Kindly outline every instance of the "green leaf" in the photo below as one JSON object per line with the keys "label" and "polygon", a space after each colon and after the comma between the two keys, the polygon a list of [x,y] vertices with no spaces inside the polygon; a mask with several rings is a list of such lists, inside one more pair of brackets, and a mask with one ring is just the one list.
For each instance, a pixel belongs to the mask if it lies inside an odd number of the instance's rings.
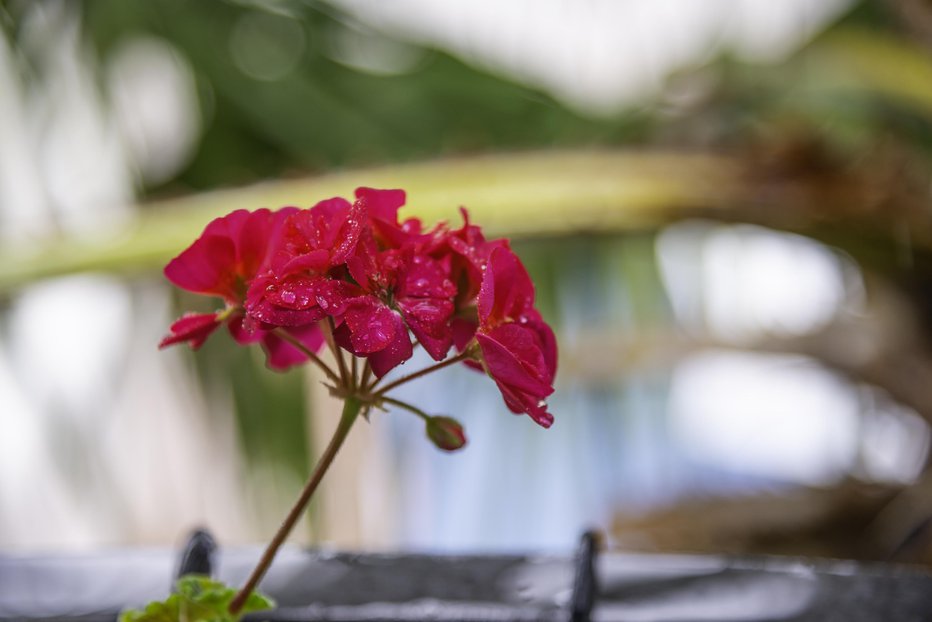
{"label": "green leaf", "polygon": [[129,610],[122,612],[119,622],[237,622],[245,613],[274,608],[274,602],[261,594],[254,592],[250,595],[241,611],[235,615],[229,613],[228,608],[238,590],[204,576],[194,575],[186,575],[177,581],[175,591],[166,600],[151,602],[143,610]]}

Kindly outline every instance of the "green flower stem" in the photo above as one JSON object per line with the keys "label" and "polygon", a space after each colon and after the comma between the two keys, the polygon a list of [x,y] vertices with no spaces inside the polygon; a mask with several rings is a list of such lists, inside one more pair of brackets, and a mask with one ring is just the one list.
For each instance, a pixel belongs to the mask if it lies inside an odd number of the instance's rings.
{"label": "green flower stem", "polygon": [[349,374],[343,352],[336,344],[333,335],[335,329],[332,317],[329,317],[325,320],[320,322],[320,327],[323,333],[325,340],[337,363],[340,375],[339,385],[346,388],[352,388]]}
{"label": "green flower stem", "polygon": [[333,381],[337,386],[341,385],[341,378],[312,351],[308,348],[299,340],[282,329],[278,328],[273,332],[278,336],[292,345],[303,353],[327,375],[329,379]]}
{"label": "green flower stem", "polygon": [[432,418],[428,413],[408,403],[392,398],[385,396],[379,398],[381,402],[394,405],[409,411],[417,415],[426,421]]}
{"label": "green flower stem", "polygon": [[[416,372],[403,377],[388,384],[373,394],[374,398],[384,399],[384,394],[399,386],[428,374],[467,359],[471,354],[470,349],[466,348],[462,353]],[[374,386],[369,388],[376,388]]]}
{"label": "green flower stem", "polygon": [[239,612],[270,566],[278,550],[288,536],[303,513],[309,501],[346,438],[363,405],[361,401],[352,395],[345,399],[341,418],[331,439],[299,497],[266,549],[251,575],[230,604],[229,612],[234,615]]}
{"label": "green flower stem", "polygon": [[367,394],[371,392],[372,387],[378,382],[378,379],[374,378],[371,366],[367,358],[363,368],[362,376],[360,380],[359,387],[360,391]]}

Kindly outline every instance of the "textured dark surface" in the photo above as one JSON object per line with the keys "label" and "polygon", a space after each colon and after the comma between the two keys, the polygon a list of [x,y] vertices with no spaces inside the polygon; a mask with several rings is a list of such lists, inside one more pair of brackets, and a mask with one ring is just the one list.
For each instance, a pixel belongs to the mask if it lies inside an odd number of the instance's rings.
{"label": "textured dark surface", "polygon": [[[932,620],[932,574],[921,569],[842,562],[605,553],[594,558],[594,606],[591,619],[598,621],[689,621],[712,620],[745,621],[782,620],[803,621]],[[276,611],[251,615],[250,620],[570,620],[588,589],[578,584],[577,577],[587,580],[586,557],[379,555],[361,555],[285,549],[271,570],[262,588],[280,604]],[[163,550],[135,550],[76,556],[0,556],[0,619],[51,619],[114,620],[120,608],[166,596],[168,582],[179,568],[179,553]],[[234,584],[243,581],[260,550],[216,551],[212,565],[218,578]],[[210,542],[201,538],[199,556],[199,561],[210,559]]]}

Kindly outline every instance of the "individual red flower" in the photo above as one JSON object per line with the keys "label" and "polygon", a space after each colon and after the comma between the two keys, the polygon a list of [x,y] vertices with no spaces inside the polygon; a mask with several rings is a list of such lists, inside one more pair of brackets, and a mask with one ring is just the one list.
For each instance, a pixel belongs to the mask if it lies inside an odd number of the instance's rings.
{"label": "individual red flower", "polygon": [[412,356],[413,346],[406,326],[400,314],[387,306],[373,296],[359,296],[351,301],[344,316],[344,322],[339,328],[336,335],[340,345],[356,355],[367,358],[375,375],[380,378]]}
{"label": "individual red flower", "polygon": [[451,253],[453,275],[459,289],[458,299],[466,301],[474,301],[479,291],[483,277],[484,268],[495,248],[502,248],[509,249],[509,243],[507,239],[487,240],[479,227],[470,223],[468,211],[464,208],[459,208],[463,219],[463,226],[459,229],[450,232],[443,240]]}
{"label": "individual red flower", "polygon": [[449,277],[449,260],[437,260],[421,251],[432,238],[432,234],[422,234],[419,220],[410,219],[399,224],[396,211],[404,202],[403,191],[383,191],[360,187],[357,191],[357,204],[366,210],[367,219],[371,226],[362,232],[354,255],[347,260],[347,271],[361,290],[361,295],[349,300],[337,336],[341,345],[355,354],[368,359],[376,376],[380,377],[409,358],[413,352],[409,331],[435,360],[442,360],[449,350],[453,338],[450,324],[456,287]]}
{"label": "individual red flower", "polygon": [[495,248],[490,256],[478,296],[478,311],[479,327],[476,336],[485,369],[497,384],[509,409],[516,413],[528,413],[540,426],[549,427],[554,418],[547,410],[546,398],[552,393],[557,361],[557,347],[553,332],[533,307],[534,299],[534,287],[523,265],[513,252],[504,248]]}
{"label": "individual red flower", "polygon": [[318,203],[310,209],[293,212],[284,220],[280,237],[270,253],[269,269],[252,280],[245,298],[245,306],[250,317],[272,326],[291,327],[314,323],[327,317],[342,314],[348,298],[356,294],[351,284],[330,276],[329,271],[344,264],[354,252],[365,224],[365,212],[341,198],[333,198]]}
{"label": "individual red flower", "polygon": [[[456,291],[440,262],[426,256],[415,255],[405,258],[397,268],[385,289],[378,288],[369,281],[363,289],[368,293],[348,300],[340,332],[341,344],[355,354],[367,357],[376,376],[380,378],[392,369],[412,356],[413,350],[409,330],[429,354],[437,361],[444,359],[452,342],[452,331],[450,324],[453,308],[452,298]],[[385,274],[384,269],[377,274]]]}
{"label": "individual red flower", "polygon": [[297,211],[289,216],[284,224],[280,243],[272,258],[274,271],[280,275],[304,271],[320,272],[341,264],[353,253],[365,224],[365,212],[362,207],[338,197],[321,201],[309,209]]}
{"label": "individual red flower", "polygon": [[[194,349],[198,349],[220,325],[225,323],[234,339],[242,345],[261,342],[267,353],[269,366],[282,369],[307,359],[298,349],[270,332],[271,328],[245,317],[243,306],[250,282],[269,265],[270,251],[278,241],[282,224],[298,208],[285,208],[274,212],[264,209],[253,211],[237,210],[208,224],[203,233],[191,246],[169,262],[164,271],[167,278],[176,285],[191,292],[220,297],[226,302],[226,309],[210,314],[186,314],[170,326],[170,334],[161,341],[160,347],[186,342]],[[313,350],[319,349],[323,340],[316,327],[293,329],[293,335],[300,339],[305,346]]]}
{"label": "individual red flower", "polygon": [[[461,228],[454,230],[444,228],[436,230],[426,250],[431,256],[442,258],[449,263],[449,278],[457,290],[453,302],[454,311],[450,323],[453,343],[461,353],[472,341],[478,328],[476,301],[481,284],[484,270],[492,251],[496,248],[509,248],[508,239],[487,240],[479,227],[471,223],[466,208],[460,208],[464,223]],[[466,364],[481,370],[481,366],[469,359]]]}
{"label": "individual red flower", "polygon": [[453,331],[450,323],[454,310],[454,298],[458,290],[449,277],[449,262],[435,259],[425,255],[411,254],[403,264],[394,294],[394,300],[408,326],[419,342],[433,359],[439,361],[446,357],[453,340]]}

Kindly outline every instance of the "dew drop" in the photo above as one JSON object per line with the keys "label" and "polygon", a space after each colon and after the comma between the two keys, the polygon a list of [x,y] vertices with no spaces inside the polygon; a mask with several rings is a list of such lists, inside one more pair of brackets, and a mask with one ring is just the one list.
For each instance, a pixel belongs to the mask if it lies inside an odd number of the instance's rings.
{"label": "dew drop", "polygon": [[288,290],[281,292],[280,299],[286,304],[293,304],[296,300],[296,295],[293,291]]}
{"label": "dew drop", "polygon": [[546,408],[547,404],[545,400],[539,400],[537,403],[537,407],[540,408]]}

